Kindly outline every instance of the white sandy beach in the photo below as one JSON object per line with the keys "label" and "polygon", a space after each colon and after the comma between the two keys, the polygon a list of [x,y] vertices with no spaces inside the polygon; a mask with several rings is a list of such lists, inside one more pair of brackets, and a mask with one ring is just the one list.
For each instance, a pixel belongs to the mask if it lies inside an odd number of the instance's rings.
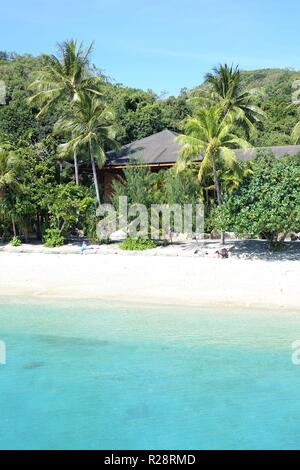
{"label": "white sandy beach", "polygon": [[18,297],[49,298],[94,299],[122,302],[140,302],[166,304],[208,306],[230,306],[259,307],[273,309],[285,309],[300,312],[300,292],[299,288],[300,270],[300,261],[291,261],[242,260],[236,258],[222,259],[181,256],[135,256],[124,254],[120,255],[114,254],[81,256],[77,254],[9,253],[0,253],[0,297]]}

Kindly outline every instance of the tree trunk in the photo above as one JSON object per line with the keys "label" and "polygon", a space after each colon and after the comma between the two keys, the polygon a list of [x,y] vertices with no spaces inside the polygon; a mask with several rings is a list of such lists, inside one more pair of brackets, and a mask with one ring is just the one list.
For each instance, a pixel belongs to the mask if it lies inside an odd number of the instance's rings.
{"label": "tree trunk", "polygon": [[217,196],[217,201],[219,207],[222,203],[222,201],[220,189],[219,182],[216,169],[215,160],[214,156],[212,154],[211,161],[212,159],[213,175],[214,183]]}
{"label": "tree trunk", "polygon": [[39,214],[37,214],[37,218],[36,221],[37,219],[36,232],[37,240],[41,240],[42,236],[41,235],[41,219]]}
{"label": "tree trunk", "polygon": [[17,236],[15,222],[13,215],[12,218],[12,225],[14,237],[15,237]]}
{"label": "tree trunk", "polygon": [[[211,156],[213,172],[213,176],[215,188],[217,196],[217,201],[219,207],[222,203],[222,198],[220,188],[219,181],[216,168],[214,155],[212,154]],[[225,244],[225,231],[222,230],[221,233],[221,244]]]}
{"label": "tree trunk", "polygon": [[63,166],[61,161],[59,161],[59,184],[61,184],[61,176],[63,168]]}
{"label": "tree trunk", "polygon": [[101,204],[99,187],[98,183],[96,166],[94,156],[93,157],[92,145],[90,141],[89,143],[89,150],[91,162],[93,173],[94,184],[96,193],[96,198],[99,205]]}
{"label": "tree trunk", "polygon": [[76,185],[79,185],[79,170],[78,165],[77,152],[78,151],[74,150],[74,161],[75,177],[75,181]]}

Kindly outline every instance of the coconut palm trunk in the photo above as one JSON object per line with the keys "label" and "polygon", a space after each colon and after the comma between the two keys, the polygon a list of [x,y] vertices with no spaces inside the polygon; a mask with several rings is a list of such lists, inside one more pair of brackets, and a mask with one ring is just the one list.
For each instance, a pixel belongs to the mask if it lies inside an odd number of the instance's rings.
{"label": "coconut palm trunk", "polygon": [[[217,198],[217,203],[219,207],[222,203],[222,196],[221,194],[219,181],[216,168],[216,165],[214,152],[211,153],[211,158],[213,174],[213,178],[216,192]],[[225,244],[225,232],[223,231],[221,231],[221,243],[224,244]]]}
{"label": "coconut palm trunk", "polygon": [[217,202],[219,207],[222,203],[222,200],[220,188],[219,181],[216,168],[216,164],[214,154],[213,155],[212,153],[211,158],[213,173],[213,178],[216,192],[217,198]]}
{"label": "coconut palm trunk", "polygon": [[92,167],[94,183],[96,195],[96,198],[99,205],[101,204],[99,186],[98,182],[97,173],[95,159],[93,153],[92,147],[92,143],[93,142],[89,141],[89,150],[91,163]]}
{"label": "coconut palm trunk", "polygon": [[[194,162],[199,165],[199,155],[203,155],[198,175],[199,180],[203,187],[206,178],[208,177],[213,179],[217,201],[217,205],[220,206],[223,200],[221,187],[218,173],[221,173],[225,168],[233,170],[237,164],[234,148],[249,148],[250,144],[235,133],[235,127],[231,117],[227,114],[224,118],[220,106],[215,106],[211,108],[199,108],[194,110],[194,115],[186,120],[184,124],[184,128],[185,134],[179,135],[175,141],[181,145],[180,152],[180,156],[176,163],[178,172],[183,170],[190,164]],[[221,242],[225,244],[225,232],[221,231]],[[218,162],[223,162],[218,169],[217,166]]]}
{"label": "coconut palm trunk", "polygon": [[17,235],[16,230],[15,220],[13,216],[12,217],[12,225],[14,237],[18,236]]}
{"label": "coconut palm trunk", "polygon": [[73,156],[74,160],[75,179],[76,186],[77,185],[79,185],[79,171],[78,164],[77,151],[75,148]]}

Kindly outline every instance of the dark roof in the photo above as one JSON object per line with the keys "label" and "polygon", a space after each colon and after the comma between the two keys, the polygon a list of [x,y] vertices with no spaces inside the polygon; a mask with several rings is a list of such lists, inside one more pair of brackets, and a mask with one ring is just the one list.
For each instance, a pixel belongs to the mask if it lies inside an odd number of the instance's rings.
{"label": "dark roof", "polygon": [[285,146],[281,146],[261,147],[253,148],[242,150],[244,149],[235,149],[235,153],[238,160],[253,160],[259,151],[267,151],[273,153],[274,156],[278,158],[288,155],[295,155],[300,152],[300,145],[287,145]]}
{"label": "dark roof", "polygon": [[[174,142],[177,133],[169,130],[165,130],[153,135],[123,146],[118,151],[111,151],[107,152],[107,157],[105,167],[120,166],[125,166],[129,164],[139,163],[143,163],[150,165],[174,164],[179,156],[178,152],[180,145]],[[264,147],[245,149],[247,150],[238,149],[234,151],[238,160],[252,160],[258,152],[264,150],[272,152],[275,157],[281,157],[287,155],[294,155],[300,152],[300,145],[288,145],[284,146]],[[203,159],[200,156],[199,160]]]}
{"label": "dark roof", "polygon": [[148,164],[164,164],[169,163],[171,164],[175,163],[178,157],[178,151],[180,146],[174,142],[177,133],[167,130],[165,130],[158,133],[126,145],[120,148],[119,150],[107,152],[107,158],[105,166],[107,167],[112,166],[124,166],[130,163],[140,162]]}

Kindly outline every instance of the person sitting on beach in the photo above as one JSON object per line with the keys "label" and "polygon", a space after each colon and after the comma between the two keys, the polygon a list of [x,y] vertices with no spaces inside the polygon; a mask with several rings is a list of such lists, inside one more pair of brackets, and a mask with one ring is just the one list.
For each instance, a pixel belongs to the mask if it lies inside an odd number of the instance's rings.
{"label": "person sitting on beach", "polygon": [[83,254],[86,252],[84,251],[91,250],[93,249],[93,247],[88,247],[85,241],[83,241],[81,246],[80,249],[80,253]]}
{"label": "person sitting on beach", "polygon": [[218,249],[215,253],[218,255],[218,259],[220,257],[223,259],[228,258],[229,254],[227,249],[226,248],[222,248],[220,251]]}

